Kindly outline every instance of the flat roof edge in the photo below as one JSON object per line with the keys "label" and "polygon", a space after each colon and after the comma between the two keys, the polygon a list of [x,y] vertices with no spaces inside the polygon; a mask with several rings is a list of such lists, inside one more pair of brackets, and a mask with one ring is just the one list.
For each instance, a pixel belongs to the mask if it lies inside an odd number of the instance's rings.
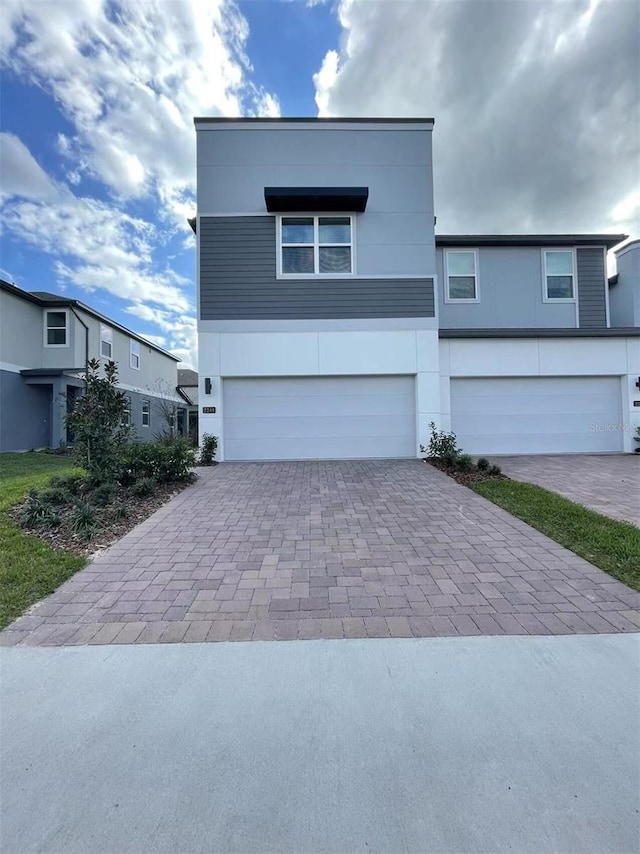
{"label": "flat roof edge", "polygon": [[314,123],[318,124],[339,123],[412,124],[435,124],[435,119],[431,117],[338,117],[245,117],[221,117],[202,116],[193,118],[194,124],[203,123],[246,123],[250,124],[273,123]]}

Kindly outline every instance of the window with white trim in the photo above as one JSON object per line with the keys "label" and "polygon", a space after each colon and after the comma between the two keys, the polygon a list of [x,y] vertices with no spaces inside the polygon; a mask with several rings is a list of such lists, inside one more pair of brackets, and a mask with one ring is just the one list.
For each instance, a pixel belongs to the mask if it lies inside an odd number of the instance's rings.
{"label": "window with white trim", "polygon": [[139,370],[140,368],[140,346],[139,342],[131,339],[130,342],[130,365],[132,369]]}
{"label": "window with white trim", "polygon": [[544,250],[544,270],[545,280],[544,284],[545,290],[545,300],[552,301],[559,300],[574,301],[574,255],[572,250],[567,250]]}
{"label": "window with white trim", "polygon": [[68,314],[66,311],[48,310],[45,313],[45,346],[50,347],[64,347],[68,346]]}
{"label": "window with white trim", "polygon": [[101,357],[111,360],[113,352],[113,330],[109,327],[103,324],[100,324],[100,353]]}
{"label": "window with white trim", "polygon": [[142,427],[150,427],[151,409],[151,405],[150,400],[146,399],[142,399]]}
{"label": "window with white trim", "polygon": [[351,275],[353,270],[352,217],[348,216],[282,216],[280,220],[280,270],[283,275],[301,276],[310,275]]}
{"label": "window with white trim", "polygon": [[447,250],[445,254],[446,272],[446,288],[445,301],[450,302],[478,302],[477,250]]}

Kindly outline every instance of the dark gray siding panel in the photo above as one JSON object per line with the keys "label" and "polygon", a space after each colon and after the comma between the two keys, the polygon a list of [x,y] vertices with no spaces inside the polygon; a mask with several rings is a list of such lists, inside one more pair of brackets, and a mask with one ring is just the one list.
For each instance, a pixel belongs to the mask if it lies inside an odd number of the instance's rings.
{"label": "dark gray siding panel", "polygon": [[0,371],[0,451],[21,451],[36,448],[48,447],[51,443],[51,411],[52,385],[27,385],[19,374],[7,371]]}
{"label": "dark gray siding panel", "polygon": [[605,262],[603,248],[580,248],[576,250],[577,260],[578,295],[579,309],[579,324],[581,328],[592,327],[606,327],[606,297],[605,292],[606,280]]}
{"label": "dark gray siding panel", "polygon": [[434,317],[434,287],[432,278],[412,278],[276,279],[276,250],[275,217],[257,216],[253,217],[201,217],[199,228],[200,250],[200,316],[202,320],[239,319],[318,319],[388,317]]}

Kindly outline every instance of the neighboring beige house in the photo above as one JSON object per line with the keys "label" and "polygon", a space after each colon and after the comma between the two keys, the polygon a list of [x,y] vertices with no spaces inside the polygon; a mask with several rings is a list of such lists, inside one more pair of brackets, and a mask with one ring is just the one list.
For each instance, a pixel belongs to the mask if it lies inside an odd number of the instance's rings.
{"label": "neighboring beige house", "polygon": [[119,386],[130,397],[130,422],[139,440],[152,439],[167,426],[166,412],[175,406],[178,418],[185,402],[177,393],[177,357],[76,300],[45,292],[29,292],[0,279],[0,451],[27,450],[33,448],[56,447],[69,441],[64,417],[83,385],[83,375],[88,359],[113,360],[118,364]]}

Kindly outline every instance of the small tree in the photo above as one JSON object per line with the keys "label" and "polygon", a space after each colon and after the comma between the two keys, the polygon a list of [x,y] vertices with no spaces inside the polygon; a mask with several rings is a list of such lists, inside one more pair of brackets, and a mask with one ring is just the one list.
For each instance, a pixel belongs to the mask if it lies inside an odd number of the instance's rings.
{"label": "small tree", "polygon": [[118,366],[111,360],[104,367],[104,377],[99,376],[100,362],[96,359],[90,359],[87,365],[84,394],[78,397],[72,412],[66,416],[67,425],[74,435],[74,455],[96,483],[113,482],[118,473],[124,450],[131,436],[131,429],[127,422],[129,403],[127,396],[117,388]]}
{"label": "small tree", "polygon": [[178,436],[178,404],[175,398],[175,392],[169,383],[159,378],[154,385],[155,405],[155,409],[160,418],[160,426],[155,432],[155,438],[161,440],[170,441],[174,439]]}

